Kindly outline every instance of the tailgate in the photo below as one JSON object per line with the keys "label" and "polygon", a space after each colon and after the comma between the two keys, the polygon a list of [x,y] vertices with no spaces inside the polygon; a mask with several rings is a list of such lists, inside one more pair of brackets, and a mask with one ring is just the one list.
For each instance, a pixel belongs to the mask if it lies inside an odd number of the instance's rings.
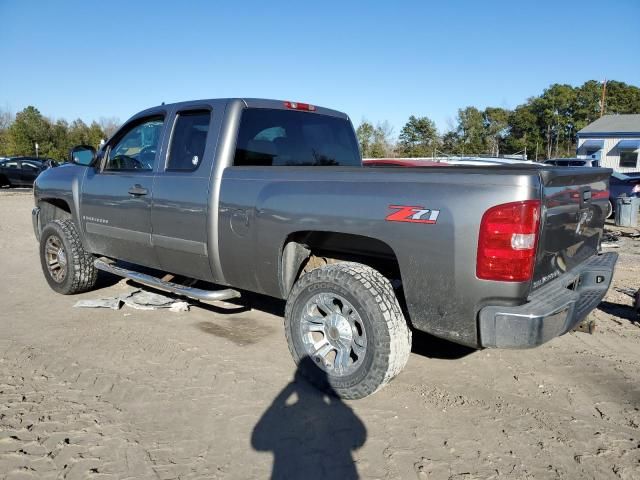
{"label": "tailgate", "polygon": [[539,241],[533,280],[533,290],[571,270],[598,252],[601,237],[608,209],[610,169],[581,167],[569,167],[567,168],[553,168],[541,170],[542,196],[543,207],[542,212],[542,228]]}

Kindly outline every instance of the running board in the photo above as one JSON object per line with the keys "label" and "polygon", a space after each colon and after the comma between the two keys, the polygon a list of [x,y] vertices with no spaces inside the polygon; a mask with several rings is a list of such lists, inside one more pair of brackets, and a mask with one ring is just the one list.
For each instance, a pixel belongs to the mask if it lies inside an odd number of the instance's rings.
{"label": "running board", "polygon": [[206,290],[190,287],[163,280],[156,277],[113,265],[103,260],[97,259],[94,263],[95,268],[118,276],[127,278],[144,285],[181,295],[194,299],[205,301],[218,301],[236,298],[241,296],[240,292],[232,289],[227,289],[214,291],[210,290]]}

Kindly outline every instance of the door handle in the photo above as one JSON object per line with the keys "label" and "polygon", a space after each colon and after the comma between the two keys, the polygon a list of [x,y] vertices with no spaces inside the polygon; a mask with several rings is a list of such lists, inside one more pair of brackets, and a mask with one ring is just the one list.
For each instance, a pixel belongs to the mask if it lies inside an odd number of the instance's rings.
{"label": "door handle", "polygon": [[140,185],[136,184],[128,190],[128,193],[134,196],[141,196],[146,195],[148,194],[148,190]]}

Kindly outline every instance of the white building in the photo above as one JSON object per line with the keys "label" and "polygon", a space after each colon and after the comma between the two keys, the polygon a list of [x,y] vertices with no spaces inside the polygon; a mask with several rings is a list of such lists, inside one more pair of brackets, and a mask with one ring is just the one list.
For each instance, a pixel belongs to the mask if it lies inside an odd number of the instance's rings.
{"label": "white building", "polygon": [[640,171],[639,153],[640,147],[640,114],[625,114],[621,115],[605,115],[587,126],[578,132],[577,154],[578,158],[584,158],[600,160],[600,166],[611,168],[621,173],[635,171]]}

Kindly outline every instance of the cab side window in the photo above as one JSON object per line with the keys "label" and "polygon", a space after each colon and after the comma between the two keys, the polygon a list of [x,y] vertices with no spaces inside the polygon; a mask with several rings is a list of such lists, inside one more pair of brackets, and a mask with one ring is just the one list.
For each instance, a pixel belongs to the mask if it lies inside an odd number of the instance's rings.
{"label": "cab side window", "polygon": [[166,169],[169,171],[193,171],[197,169],[203,159],[210,122],[211,112],[207,110],[194,110],[194,111],[179,112],[174,126]]}
{"label": "cab side window", "polygon": [[122,134],[110,148],[107,160],[104,169],[110,171],[151,171],[153,170],[160,138],[162,131],[163,121],[163,117],[153,117],[136,124]]}

